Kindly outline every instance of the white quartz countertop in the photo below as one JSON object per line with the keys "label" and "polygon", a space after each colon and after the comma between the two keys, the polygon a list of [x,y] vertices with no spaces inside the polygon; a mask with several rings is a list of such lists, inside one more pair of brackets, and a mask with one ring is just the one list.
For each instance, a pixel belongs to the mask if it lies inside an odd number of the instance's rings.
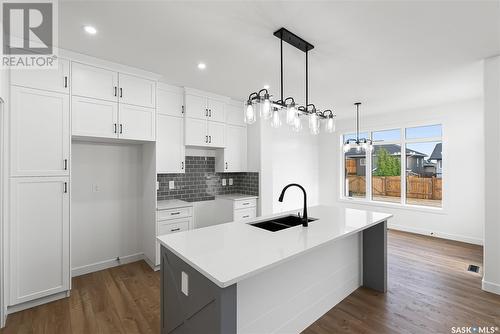
{"label": "white quartz countertop", "polygon": [[283,213],[271,216],[259,217],[246,223],[236,222],[217,225],[158,237],[160,243],[220,287],[224,288],[244,279],[327,243],[349,236],[390,218],[392,214],[329,206],[316,206],[308,208],[308,214],[310,218],[317,218],[318,220],[310,222],[308,227],[297,226],[274,232],[255,227],[248,224],[286,215],[290,213]]}
{"label": "white quartz countertop", "polygon": [[192,203],[181,200],[175,199],[171,199],[173,200],[165,200],[157,201],[157,210],[164,210],[177,208],[186,207],[190,207],[194,205]]}
{"label": "white quartz countertop", "polygon": [[258,196],[257,196],[242,194],[236,193],[238,194],[232,194],[218,195],[215,197],[221,199],[234,200],[245,200],[258,198]]}

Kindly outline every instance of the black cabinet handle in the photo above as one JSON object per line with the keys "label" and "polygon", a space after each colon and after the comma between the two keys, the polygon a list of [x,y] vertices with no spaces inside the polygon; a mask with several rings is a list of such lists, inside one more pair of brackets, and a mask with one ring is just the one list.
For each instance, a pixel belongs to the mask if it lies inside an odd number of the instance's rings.
{"label": "black cabinet handle", "polygon": [[179,212],[172,212],[171,215],[178,215],[181,213]]}
{"label": "black cabinet handle", "polygon": [[64,182],[64,193],[67,193],[68,191],[67,186],[67,182]]}
{"label": "black cabinet handle", "polygon": [[64,88],[67,88],[68,86],[68,78],[66,75],[64,78]]}
{"label": "black cabinet handle", "polygon": [[184,167],[184,162],[181,162],[181,168],[183,171]]}
{"label": "black cabinet handle", "polygon": [[229,163],[225,162],[226,171],[228,168],[228,164]]}
{"label": "black cabinet handle", "polygon": [[209,117],[212,117],[212,112],[210,108],[209,111]]}
{"label": "black cabinet handle", "polygon": [[124,125],[120,124],[120,132],[118,133],[122,134],[123,132],[123,126]]}
{"label": "black cabinet handle", "polygon": [[181,229],[179,228],[174,228],[176,229],[171,229],[171,232],[179,231]]}
{"label": "black cabinet handle", "polygon": [[116,98],[117,94],[117,86],[114,86],[114,95]]}
{"label": "black cabinet handle", "polygon": [[242,216],[242,218],[249,218],[251,216],[248,215],[244,215],[246,216]]}
{"label": "black cabinet handle", "polygon": [[211,143],[212,142],[211,137],[210,135],[209,137],[209,143]]}
{"label": "black cabinet handle", "polygon": [[185,106],[183,105],[181,109],[181,113],[184,114],[185,112]]}
{"label": "black cabinet handle", "polygon": [[123,90],[120,86],[120,98],[124,97],[123,96]]}
{"label": "black cabinet handle", "polygon": [[64,170],[67,170],[68,168],[68,159],[64,159]]}
{"label": "black cabinet handle", "polygon": [[208,136],[206,136],[206,138],[205,142],[208,143]]}
{"label": "black cabinet handle", "polygon": [[117,124],[115,123],[113,124],[114,128],[114,132],[116,135],[117,131]]}

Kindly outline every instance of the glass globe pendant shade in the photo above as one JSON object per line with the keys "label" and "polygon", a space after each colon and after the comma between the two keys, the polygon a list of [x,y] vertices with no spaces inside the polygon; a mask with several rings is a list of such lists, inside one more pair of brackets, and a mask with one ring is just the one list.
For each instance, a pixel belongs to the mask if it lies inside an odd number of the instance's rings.
{"label": "glass globe pendant shade", "polygon": [[329,117],[326,121],[326,126],[325,124],[326,131],[327,133],[331,133],[335,132],[336,128],[336,122],[335,117]]}
{"label": "glass globe pendant shade", "polygon": [[272,112],[271,127],[276,128],[278,128],[282,125],[279,113],[279,109],[278,108],[274,108],[274,109]]}
{"label": "glass globe pendant shade", "polygon": [[311,134],[315,135],[319,134],[320,127],[319,118],[316,112],[312,112],[309,116],[309,129],[311,133]]}
{"label": "glass globe pendant shade", "polygon": [[272,105],[268,94],[265,94],[264,98],[261,101],[260,111],[260,115],[263,119],[267,119],[271,118],[272,114]]}
{"label": "glass globe pendant shade", "polygon": [[300,132],[302,129],[302,122],[298,113],[297,111],[294,117],[294,121],[292,125],[292,130],[296,132]]}
{"label": "glass globe pendant shade", "polygon": [[251,101],[250,100],[245,103],[245,113],[244,122],[247,124],[253,124],[256,120],[256,115],[255,104]]}
{"label": "glass globe pendant shade", "polygon": [[295,120],[297,116],[297,110],[294,102],[291,102],[291,103],[287,105],[286,117],[286,121],[288,125],[294,125]]}

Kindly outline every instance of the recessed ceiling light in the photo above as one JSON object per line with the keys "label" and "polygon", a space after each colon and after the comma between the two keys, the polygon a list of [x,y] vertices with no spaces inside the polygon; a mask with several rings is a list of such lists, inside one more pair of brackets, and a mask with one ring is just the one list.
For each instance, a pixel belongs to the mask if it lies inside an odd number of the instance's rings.
{"label": "recessed ceiling light", "polygon": [[266,84],[266,85],[263,86],[264,89],[269,89],[270,87],[270,86]]}
{"label": "recessed ceiling light", "polygon": [[97,31],[95,27],[89,25],[85,25],[83,28],[85,32],[89,34],[94,35],[98,32]]}
{"label": "recessed ceiling light", "polygon": [[198,65],[197,65],[200,70],[202,70],[206,69],[206,64],[204,63],[198,63]]}

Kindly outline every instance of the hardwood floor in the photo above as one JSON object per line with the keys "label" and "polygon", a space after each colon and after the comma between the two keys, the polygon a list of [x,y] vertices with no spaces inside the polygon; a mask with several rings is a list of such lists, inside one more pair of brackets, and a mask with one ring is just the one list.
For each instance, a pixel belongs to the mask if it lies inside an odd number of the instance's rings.
{"label": "hardwood floor", "polygon": [[[388,294],[383,295],[367,289],[360,288],[305,330],[305,334],[342,333],[451,333],[452,326],[500,326],[500,296],[481,291],[481,275],[465,271],[470,263],[482,266],[482,247],[390,230],[388,240],[389,256],[388,260],[389,272]],[[71,297],[10,315],[5,329],[1,330],[1,334],[16,333],[159,333],[159,272],[153,272],[145,262],[141,261],[74,278]]]}

